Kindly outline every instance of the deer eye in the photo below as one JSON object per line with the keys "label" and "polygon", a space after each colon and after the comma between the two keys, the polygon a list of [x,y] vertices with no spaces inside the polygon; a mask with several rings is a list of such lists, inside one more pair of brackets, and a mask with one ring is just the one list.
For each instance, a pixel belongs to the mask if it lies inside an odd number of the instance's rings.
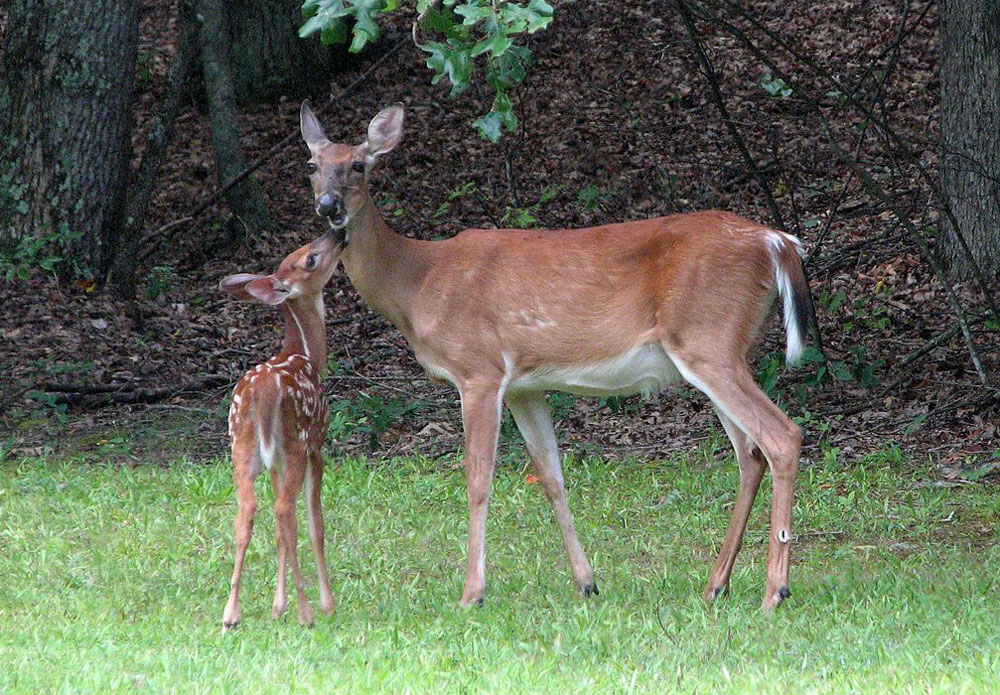
{"label": "deer eye", "polygon": [[317,165],[312,162],[307,162],[305,165],[305,170],[308,175],[315,174],[318,169]]}
{"label": "deer eye", "polygon": [[364,162],[360,161],[355,161],[352,165],[352,170],[359,173],[363,173],[365,170],[365,166]]}
{"label": "deer eye", "polygon": [[316,258],[316,254],[309,254],[306,259],[305,268],[310,270],[315,268],[316,263],[317,259]]}

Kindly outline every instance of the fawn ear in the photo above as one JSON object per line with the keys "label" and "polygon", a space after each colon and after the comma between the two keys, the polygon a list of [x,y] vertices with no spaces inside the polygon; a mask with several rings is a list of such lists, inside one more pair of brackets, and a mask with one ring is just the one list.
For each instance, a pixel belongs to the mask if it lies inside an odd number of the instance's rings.
{"label": "fawn ear", "polygon": [[241,273],[224,278],[220,283],[220,289],[236,298],[251,301],[259,301],[271,305],[281,304],[287,297],[289,292],[284,288],[271,276]]}
{"label": "fawn ear", "polygon": [[366,148],[371,156],[378,156],[390,151],[398,144],[402,137],[403,132],[404,112],[402,104],[396,104],[381,110],[372,120],[368,126]]}
{"label": "fawn ear", "polygon": [[250,281],[245,287],[247,293],[259,301],[269,305],[277,305],[282,303],[288,298],[290,291],[283,286],[277,279],[272,276],[264,276]]}
{"label": "fawn ear", "polygon": [[254,301],[255,298],[247,292],[246,285],[250,282],[264,276],[253,274],[241,273],[226,277],[219,283],[219,289],[239,299]]}

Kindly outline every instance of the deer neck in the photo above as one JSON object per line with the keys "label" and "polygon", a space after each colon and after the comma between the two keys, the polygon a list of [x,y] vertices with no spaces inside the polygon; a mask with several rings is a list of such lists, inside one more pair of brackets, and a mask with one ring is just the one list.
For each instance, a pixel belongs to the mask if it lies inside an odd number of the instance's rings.
{"label": "deer neck", "polygon": [[327,349],[324,320],[325,316],[322,294],[318,294],[289,300],[282,305],[285,323],[282,355],[304,354],[319,375],[326,365]]}
{"label": "deer neck", "polygon": [[431,264],[430,254],[433,243],[410,239],[396,233],[385,223],[369,195],[365,192],[365,203],[348,223],[348,242],[341,256],[344,269],[358,293],[367,304],[405,331],[410,322],[409,313],[413,298],[423,283]]}

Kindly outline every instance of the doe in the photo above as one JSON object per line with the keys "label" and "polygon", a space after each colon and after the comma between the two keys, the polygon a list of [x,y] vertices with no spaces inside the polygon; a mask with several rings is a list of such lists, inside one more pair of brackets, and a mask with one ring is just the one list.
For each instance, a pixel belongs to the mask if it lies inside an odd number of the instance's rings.
{"label": "doe", "polygon": [[220,289],[237,298],[282,306],[284,314],[284,338],[281,353],[248,371],[235,386],[228,420],[238,512],[235,523],[235,561],[229,597],[223,613],[223,632],[238,625],[240,617],[238,595],[243,565],[257,507],[253,482],[263,468],[269,471],[275,495],[278,559],[277,585],[273,602],[273,618],[283,617],[287,605],[285,585],[286,561],[291,565],[297,593],[297,616],[301,625],[313,624],[313,611],[305,595],[297,552],[296,500],[305,482],[309,534],[315,555],[319,582],[321,610],[329,616],[334,608],[324,550],[324,524],[321,511],[322,447],[328,425],[328,414],[321,379],[327,352],[322,291],[335,270],[342,248],[329,233],[287,255],[273,275],[236,274],[221,280]]}
{"label": "doe", "polygon": [[597,592],[593,570],[579,541],[566,498],[558,448],[545,392],[555,390],[588,395],[620,395],[652,390],[682,379],[704,393],[713,403],[734,448],[740,471],[740,485],[727,532],[703,595],[710,601],[726,591],[753,501],[766,469],[772,477],[771,528],[763,608],[770,611],[789,595],[788,576],[794,484],[801,443],[800,429],[755,385],[746,360],[777,297],[783,308],[788,362],[800,359],[808,331],[818,336],[798,238],[724,211],[707,211],[587,228],[563,230],[471,229],[443,241],[421,241],[397,235],[385,224],[368,191],[368,176],[377,159],[394,148],[403,137],[403,107],[391,105],[374,116],[360,145],[331,142],[306,102],[300,110],[301,132],[311,154],[305,168],[311,182],[316,209],[345,244],[340,260],[360,296],[401,330],[430,377],[452,382],[459,391],[464,428],[469,526],[463,605],[482,603],[485,587],[486,520],[503,404],[510,410],[555,513],[573,577],[583,596]]}

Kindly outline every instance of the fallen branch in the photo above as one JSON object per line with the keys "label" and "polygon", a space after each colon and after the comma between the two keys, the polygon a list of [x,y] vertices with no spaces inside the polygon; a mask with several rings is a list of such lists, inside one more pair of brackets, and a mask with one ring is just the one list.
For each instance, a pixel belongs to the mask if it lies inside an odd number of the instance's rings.
{"label": "fallen branch", "polygon": [[234,380],[230,376],[219,374],[211,374],[183,385],[154,388],[135,388],[123,391],[121,386],[107,385],[43,384],[39,389],[56,394],[53,403],[75,405],[85,404],[95,406],[114,404],[154,403],[174,397],[232,384]]}

